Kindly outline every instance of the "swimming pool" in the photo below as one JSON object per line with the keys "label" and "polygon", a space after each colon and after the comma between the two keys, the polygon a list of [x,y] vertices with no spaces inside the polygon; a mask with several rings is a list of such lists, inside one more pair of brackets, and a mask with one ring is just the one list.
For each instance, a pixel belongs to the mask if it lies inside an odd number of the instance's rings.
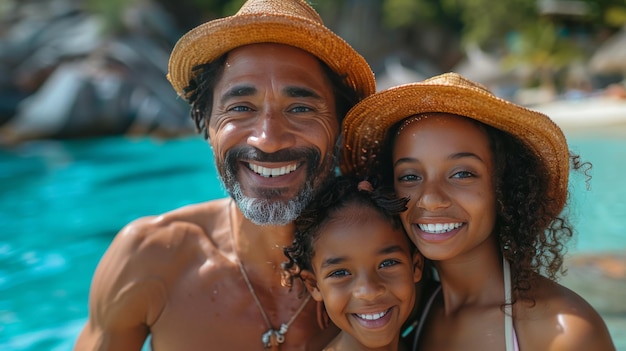
{"label": "swimming pool", "polygon": [[[217,180],[209,146],[199,136],[163,141],[146,138],[134,139],[111,137],[85,140],[29,142],[11,149],[0,150],[0,350],[57,351],[71,350],[76,337],[85,322],[90,279],[99,259],[117,231],[134,218],[163,212],[184,205],[226,195]],[[578,137],[570,140],[572,149],[594,164],[592,186],[588,192],[581,186],[574,187],[573,208],[580,234],[571,246],[571,252],[587,252],[626,251],[625,221],[626,217],[626,184],[621,178],[626,172],[626,140],[622,138],[594,138]],[[620,350],[626,351],[626,315],[611,315],[607,320]]]}

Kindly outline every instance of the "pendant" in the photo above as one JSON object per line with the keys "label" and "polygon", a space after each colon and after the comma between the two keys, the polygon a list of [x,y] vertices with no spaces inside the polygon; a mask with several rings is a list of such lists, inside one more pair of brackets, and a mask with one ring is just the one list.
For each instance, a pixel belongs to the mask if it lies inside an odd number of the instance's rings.
{"label": "pendant", "polygon": [[262,335],[262,342],[266,350],[270,350],[275,348],[277,349],[280,344],[284,343],[285,339],[285,333],[287,332],[288,326],[282,323],[280,330],[270,329]]}

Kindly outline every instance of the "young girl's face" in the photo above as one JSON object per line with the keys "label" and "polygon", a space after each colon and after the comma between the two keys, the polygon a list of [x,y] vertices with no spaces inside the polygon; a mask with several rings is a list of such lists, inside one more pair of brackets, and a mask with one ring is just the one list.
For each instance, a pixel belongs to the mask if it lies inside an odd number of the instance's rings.
{"label": "young girl's face", "polygon": [[380,347],[398,342],[400,329],[412,310],[415,298],[415,283],[420,280],[422,271],[422,259],[419,254],[415,254],[405,233],[400,229],[394,229],[388,220],[384,219],[373,209],[362,206],[350,206],[336,213],[320,230],[320,234],[314,244],[314,256],[311,263],[314,277],[307,280],[307,286],[315,299],[323,302],[330,317],[336,325],[344,331],[339,342],[349,349],[360,349]]}
{"label": "young girl's face", "polygon": [[401,214],[402,221],[409,236],[424,256],[433,260],[447,260],[457,257],[481,247],[492,249],[494,239],[491,235],[495,220],[495,196],[493,155],[486,132],[475,123],[468,119],[447,114],[430,114],[405,125],[400,131],[394,143],[393,156],[394,186],[398,196],[409,197],[408,210]]}

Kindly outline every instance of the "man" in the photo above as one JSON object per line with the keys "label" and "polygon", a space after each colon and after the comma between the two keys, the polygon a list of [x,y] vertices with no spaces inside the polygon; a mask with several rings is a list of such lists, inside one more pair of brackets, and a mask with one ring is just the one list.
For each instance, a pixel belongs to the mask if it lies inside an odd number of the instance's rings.
{"label": "man", "polygon": [[294,234],[293,221],[321,185],[331,177],[336,167],[335,153],[342,118],[354,103],[375,91],[374,77],[366,61],[344,41],[324,26],[318,14],[303,0],[250,0],[233,16],[210,21],[192,30],[181,38],[171,54],[168,78],[177,92],[192,105],[191,113],[198,127],[209,140],[220,178],[231,197],[181,208],[157,217],[141,218],[129,224],[115,238],[96,270],[91,287],[89,319],[76,344],[75,350],[140,350],[149,334],[152,350],[258,350],[265,349],[300,350],[327,343],[337,332],[335,328],[325,328],[320,306],[311,301],[301,285],[291,289],[281,286],[281,263],[286,261],[282,248],[291,244]]}

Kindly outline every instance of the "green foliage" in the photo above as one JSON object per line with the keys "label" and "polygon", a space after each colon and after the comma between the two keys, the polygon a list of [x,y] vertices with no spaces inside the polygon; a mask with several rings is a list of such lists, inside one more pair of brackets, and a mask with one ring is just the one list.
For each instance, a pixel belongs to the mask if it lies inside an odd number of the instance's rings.
{"label": "green foliage", "polygon": [[603,21],[610,27],[620,27],[626,24],[626,6],[609,6],[604,13]]}
{"label": "green foliage", "polygon": [[85,0],[85,8],[89,11],[101,15],[103,20],[104,26],[103,30],[106,32],[117,32],[122,31],[124,27],[123,20],[123,14],[126,8],[138,2],[138,0]]}
{"label": "green foliage", "polygon": [[[508,34],[522,31],[539,20],[538,5],[539,0],[501,0],[497,1],[489,0],[380,0],[382,4],[382,13],[383,23],[386,28],[395,29],[418,27],[426,23],[433,25],[443,26],[457,33],[463,43],[476,43],[483,47],[497,47],[503,45]],[[626,0],[578,0],[585,2],[590,10],[588,16],[580,20],[600,26],[619,27],[626,23]]]}
{"label": "green foliage", "polygon": [[553,23],[546,20],[540,20],[536,22],[527,24],[523,30],[510,36],[509,45],[510,52],[505,58],[503,62],[505,68],[525,67],[529,73],[528,76],[537,80],[539,85],[548,86],[554,86],[554,79],[558,72],[565,68],[573,62],[579,61],[585,54],[583,50],[570,38],[562,34],[559,30]]}
{"label": "green foliage", "polygon": [[[124,24],[122,19],[125,11],[129,7],[146,0],[85,0],[85,8],[89,11],[101,15],[104,20],[106,31],[116,33],[124,30]],[[209,19],[228,16],[232,15],[237,12],[245,0],[187,0],[186,7],[190,7],[197,14],[203,14],[209,17],[203,19]],[[176,3],[182,0],[149,0],[163,5],[167,8],[171,8],[178,5]]]}
{"label": "green foliage", "polygon": [[466,43],[477,43],[483,46],[489,46],[501,44],[505,38],[507,33],[518,31],[526,24],[536,22],[537,18],[536,7],[535,9],[536,0],[512,0],[500,1],[478,0],[448,0],[452,6],[456,7],[461,15],[461,20],[464,25],[462,36],[462,41]]}
{"label": "green foliage", "polygon": [[[245,0],[232,0],[228,1],[222,1],[223,5],[218,10],[217,8],[218,16],[219,17],[229,16],[235,14],[241,7],[245,2]],[[206,3],[206,0],[196,0],[196,2],[200,4],[202,3]]]}
{"label": "green foliage", "polygon": [[590,21],[597,26],[601,27],[618,28],[626,24],[626,1],[622,0],[582,0],[588,5],[591,10],[591,16]]}
{"label": "green foliage", "polygon": [[583,53],[579,47],[566,37],[559,35],[557,29],[551,22],[545,21],[539,21],[534,24],[530,24],[511,41],[511,54],[507,62],[514,64],[530,64],[537,67],[550,67],[556,69],[560,69],[573,60],[581,58]]}
{"label": "green foliage", "polygon": [[389,28],[403,28],[418,25],[424,21],[432,25],[444,26],[458,33],[463,42],[471,42],[483,45],[493,44],[503,40],[506,33],[519,29],[524,24],[536,20],[535,0],[511,0],[503,1],[481,0],[383,0],[383,22]]}
{"label": "green foliage", "polygon": [[383,2],[383,22],[385,26],[392,29],[412,26],[421,21],[436,21],[438,16],[438,12],[433,1],[426,1],[422,0],[418,1],[412,0],[387,0]]}

